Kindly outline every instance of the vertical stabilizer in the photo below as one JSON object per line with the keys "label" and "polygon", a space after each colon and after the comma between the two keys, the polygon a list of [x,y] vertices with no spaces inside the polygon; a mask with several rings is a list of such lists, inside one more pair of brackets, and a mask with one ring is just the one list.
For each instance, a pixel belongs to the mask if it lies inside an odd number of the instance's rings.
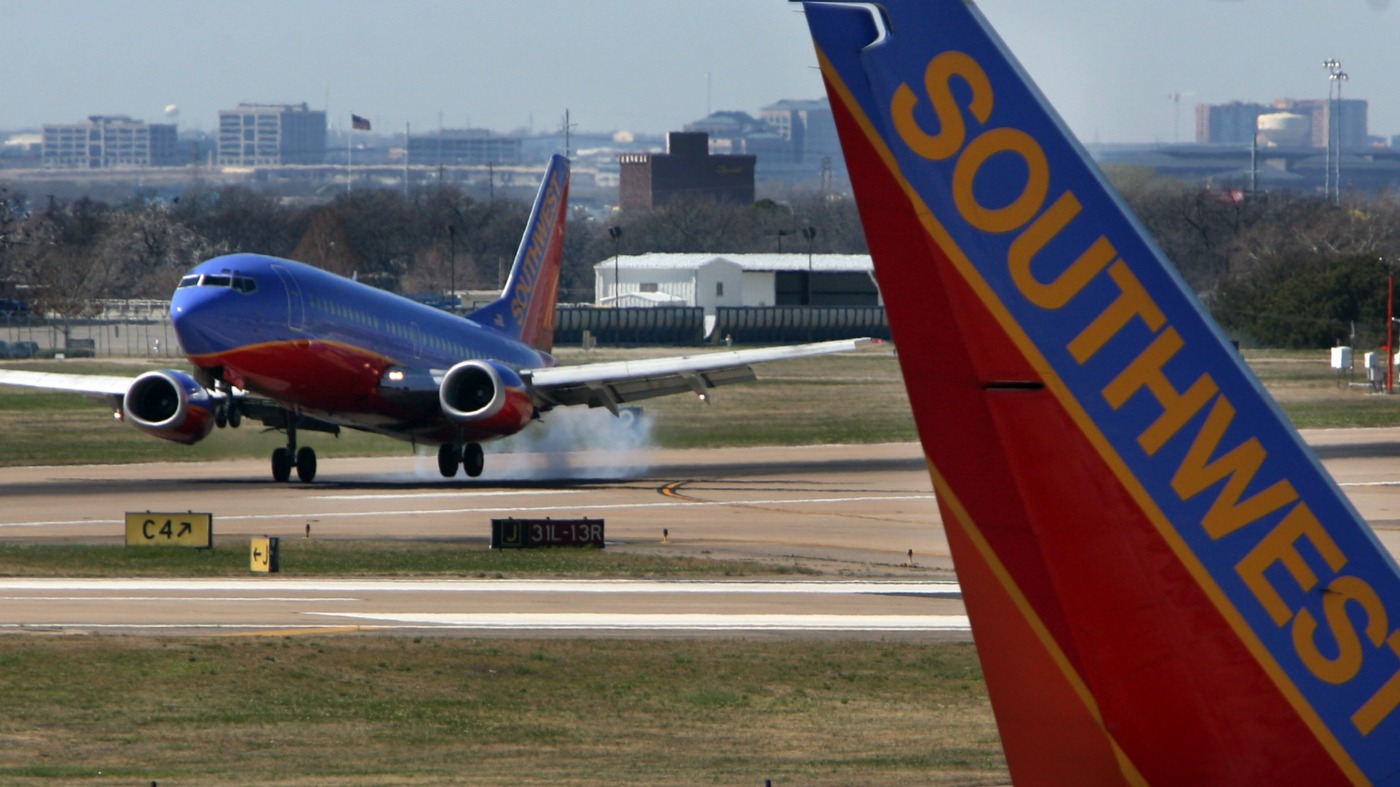
{"label": "vertical stabilizer", "polygon": [[1400,574],[1392,560],[969,0],[882,0],[877,3],[804,3],[989,688],[1013,779],[1018,784],[1400,784]]}
{"label": "vertical stabilizer", "polygon": [[501,298],[471,314],[469,318],[542,351],[552,349],[559,281],[563,252],[570,173],[568,158],[556,154],[550,160]]}

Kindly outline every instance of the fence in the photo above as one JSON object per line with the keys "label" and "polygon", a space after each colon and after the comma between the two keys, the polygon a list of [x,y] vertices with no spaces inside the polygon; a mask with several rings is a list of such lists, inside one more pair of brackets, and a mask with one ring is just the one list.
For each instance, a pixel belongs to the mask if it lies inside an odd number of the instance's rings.
{"label": "fence", "polygon": [[581,344],[584,331],[588,331],[597,344],[615,346],[642,345],[697,345],[703,343],[705,336],[704,309],[697,307],[662,307],[600,308],[576,306],[560,306],[556,312],[555,344]]}
{"label": "fence", "polygon": [[[563,305],[557,309],[555,339],[557,345],[581,345],[586,330],[596,343],[607,346],[663,345],[688,346],[729,341],[744,344],[789,343],[862,337],[891,338],[883,306],[825,307],[722,307],[708,320],[700,307],[599,308]],[[10,348],[21,344],[25,356],[52,357],[59,354],[71,357],[181,357],[166,301],[135,301],[131,302],[103,302],[99,317],[64,320],[27,315],[0,316],[0,339]],[[0,358],[9,354],[0,347]]]}
{"label": "fence", "polygon": [[73,357],[182,357],[167,311],[158,318],[145,319],[112,317],[77,319],[43,319],[27,315],[0,320],[0,339],[9,349],[0,355],[50,357],[61,355]]}
{"label": "fence", "polygon": [[710,341],[756,344],[822,341],[864,337],[890,339],[890,332],[885,309],[879,306],[778,306],[774,307],[720,307],[716,311],[714,328],[710,334]]}

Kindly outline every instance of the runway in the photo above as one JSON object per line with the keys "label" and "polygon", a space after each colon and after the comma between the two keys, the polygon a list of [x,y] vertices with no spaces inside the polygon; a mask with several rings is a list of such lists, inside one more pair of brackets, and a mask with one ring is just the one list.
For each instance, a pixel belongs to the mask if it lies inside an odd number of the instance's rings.
{"label": "runway", "polygon": [[214,514],[216,542],[258,535],[304,538],[307,524],[317,538],[488,539],[491,519],[507,517],[604,518],[608,544],[621,548],[661,547],[678,554],[706,551],[715,554],[896,566],[905,565],[910,549],[925,567],[948,569],[947,548],[940,529],[930,481],[916,444],[652,452],[648,456],[628,455],[622,468],[609,456],[574,455],[575,468],[559,480],[527,481],[520,466],[539,457],[493,457],[494,468],[508,478],[447,481],[438,477],[432,458],[324,459],[320,479],[313,485],[272,483],[264,462],[241,461],[204,464],[163,464],[5,469],[0,489],[0,539],[121,540],[124,511],[200,511]]}
{"label": "runway", "polygon": [[[310,581],[289,575],[232,581],[142,581],[0,580],[0,630],[213,633],[348,631],[597,636],[790,635],[968,638],[966,618],[952,574],[926,469],[916,444],[634,453],[561,457],[492,456],[495,477],[472,482],[441,480],[432,458],[327,459],[316,484],[274,484],[262,462],[8,469],[1,484],[0,539],[121,543],[124,511],[206,511],[213,514],[216,548],[247,549],[248,537],[261,535],[321,539],[413,539],[487,542],[492,517],[602,518],[610,550],[751,560],[787,567],[796,562],[826,574],[879,578],[881,582],[490,582]],[[558,481],[528,480],[541,471],[562,476]]]}
{"label": "runway", "polygon": [[[262,461],[6,469],[0,487],[0,540],[121,542],[124,511],[206,511],[213,514],[217,548],[245,549],[251,535],[322,539],[413,539],[487,542],[492,517],[603,518],[609,549],[757,561],[775,566],[797,564],[823,573],[821,581],[721,582],[309,580],[287,575],[233,580],[0,580],[0,633],[33,630],[247,634],[345,631],[527,636],[653,636],[758,635],[970,638],[926,467],[916,444],[665,451],[623,456],[492,457],[497,477],[470,482],[437,478],[432,458],[325,459],[317,484],[273,484]],[[1305,437],[1390,554],[1400,554],[1400,429],[1306,431]],[[560,480],[528,480],[543,467]]]}
{"label": "runway", "polygon": [[94,633],[269,634],[282,635],[337,632],[384,632],[504,634],[680,635],[706,633],[820,633],[845,635],[968,636],[968,624],[955,582],[723,582],[579,580],[120,580],[0,579],[0,631],[61,631]]}

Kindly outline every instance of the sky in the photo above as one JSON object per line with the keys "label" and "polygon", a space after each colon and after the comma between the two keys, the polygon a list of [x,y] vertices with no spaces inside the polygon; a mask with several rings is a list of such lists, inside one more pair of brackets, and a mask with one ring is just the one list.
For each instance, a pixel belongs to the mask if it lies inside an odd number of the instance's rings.
{"label": "sky", "polygon": [[[796,4],[773,0],[69,0],[0,0],[0,130],[37,129],[44,123],[72,123],[94,114],[118,114],[164,123],[173,104],[180,126],[213,130],[218,112],[242,102],[307,104],[327,111],[331,127],[347,127],[351,112],[371,119],[376,131],[479,127],[501,131],[558,129],[567,109],[577,129],[662,134],[719,109],[750,112],[783,98],[808,99],[824,95],[806,26]],[[1336,58],[1348,75],[1344,96],[1370,100],[1370,134],[1400,135],[1400,0],[979,0],[978,5],[1076,134],[1085,142],[1164,143],[1194,140],[1194,104],[1326,97],[1330,86],[1322,60]]]}

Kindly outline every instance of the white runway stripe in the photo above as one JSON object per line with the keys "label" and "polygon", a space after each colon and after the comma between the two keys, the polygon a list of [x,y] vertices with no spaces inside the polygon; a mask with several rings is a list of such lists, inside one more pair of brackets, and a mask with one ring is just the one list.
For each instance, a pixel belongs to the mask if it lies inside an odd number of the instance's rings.
{"label": "white runway stripe", "polygon": [[0,578],[0,592],[43,591],[52,594],[59,590],[147,592],[163,591],[194,592],[247,592],[255,588],[274,589],[278,592],[431,592],[454,593],[608,593],[677,594],[700,593],[731,594],[826,594],[849,595],[878,594],[920,595],[951,595],[961,592],[957,583],[944,581],[915,582],[849,581],[752,581],[616,580],[323,580],[266,578],[230,579],[124,579]]}
{"label": "white runway stripe", "polygon": [[963,632],[971,630],[967,616],[953,615],[915,616],[794,614],[650,614],[564,613],[417,613],[342,613],[315,612],[307,614],[330,617],[454,628],[521,630],[774,631],[864,631],[873,632],[950,631]]}

